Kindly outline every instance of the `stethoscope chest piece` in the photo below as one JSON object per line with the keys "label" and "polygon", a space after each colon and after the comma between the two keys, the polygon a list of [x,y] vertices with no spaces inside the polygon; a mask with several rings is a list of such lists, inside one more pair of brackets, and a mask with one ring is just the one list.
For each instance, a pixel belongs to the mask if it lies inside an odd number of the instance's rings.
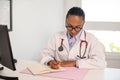
{"label": "stethoscope chest piece", "polygon": [[61,39],[61,44],[59,48],[58,49],[59,51],[63,51],[63,40],[65,39]]}
{"label": "stethoscope chest piece", "polygon": [[62,44],[58,49],[59,51],[63,51],[63,49]]}

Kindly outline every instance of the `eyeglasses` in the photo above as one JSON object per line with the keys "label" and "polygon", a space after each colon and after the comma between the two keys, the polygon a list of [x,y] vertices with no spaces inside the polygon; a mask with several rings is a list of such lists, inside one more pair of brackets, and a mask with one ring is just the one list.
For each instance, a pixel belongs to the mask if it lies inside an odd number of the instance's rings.
{"label": "eyeglasses", "polygon": [[79,32],[82,28],[79,26],[74,27],[72,26],[66,26],[67,30],[72,31],[73,29],[77,32]]}

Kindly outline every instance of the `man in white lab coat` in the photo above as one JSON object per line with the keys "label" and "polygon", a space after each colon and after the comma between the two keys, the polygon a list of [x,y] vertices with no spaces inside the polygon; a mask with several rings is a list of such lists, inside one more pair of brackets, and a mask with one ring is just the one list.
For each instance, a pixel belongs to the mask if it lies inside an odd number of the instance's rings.
{"label": "man in white lab coat", "polygon": [[40,63],[48,65],[52,68],[54,69],[58,69],[60,66],[65,67],[70,67],[87,68],[105,68],[106,66],[105,56],[104,49],[103,45],[99,42],[95,36],[90,33],[86,32],[83,28],[83,26],[85,22],[85,15],[83,10],[79,7],[72,7],[68,12],[66,16],[66,30],[68,31],[62,31],[55,34],[49,41],[47,47],[42,50],[41,52],[40,59]]}

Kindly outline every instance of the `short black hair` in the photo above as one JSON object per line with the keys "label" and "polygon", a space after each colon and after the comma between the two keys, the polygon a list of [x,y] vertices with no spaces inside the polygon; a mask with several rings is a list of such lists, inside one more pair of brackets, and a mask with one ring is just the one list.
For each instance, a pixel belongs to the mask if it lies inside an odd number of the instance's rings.
{"label": "short black hair", "polygon": [[83,21],[85,21],[85,14],[83,10],[84,9],[82,9],[79,7],[74,7],[70,8],[66,16],[66,20],[70,14],[71,15],[82,16],[83,17]]}

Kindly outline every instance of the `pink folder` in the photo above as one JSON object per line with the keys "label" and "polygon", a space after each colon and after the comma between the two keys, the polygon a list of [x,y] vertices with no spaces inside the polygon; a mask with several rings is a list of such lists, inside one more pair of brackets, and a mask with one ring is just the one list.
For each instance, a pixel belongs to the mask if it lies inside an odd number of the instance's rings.
{"label": "pink folder", "polygon": [[[89,70],[90,69],[79,69],[75,67],[65,67],[66,70],[65,71],[55,72],[51,73],[39,74],[38,77],[39,75],[42,76],[51,77],[64,79],[73,80],[82,80]],[[20,72],[26,74],[31,74],[32,76],[32,73],[27,69],[24,70]]]}

